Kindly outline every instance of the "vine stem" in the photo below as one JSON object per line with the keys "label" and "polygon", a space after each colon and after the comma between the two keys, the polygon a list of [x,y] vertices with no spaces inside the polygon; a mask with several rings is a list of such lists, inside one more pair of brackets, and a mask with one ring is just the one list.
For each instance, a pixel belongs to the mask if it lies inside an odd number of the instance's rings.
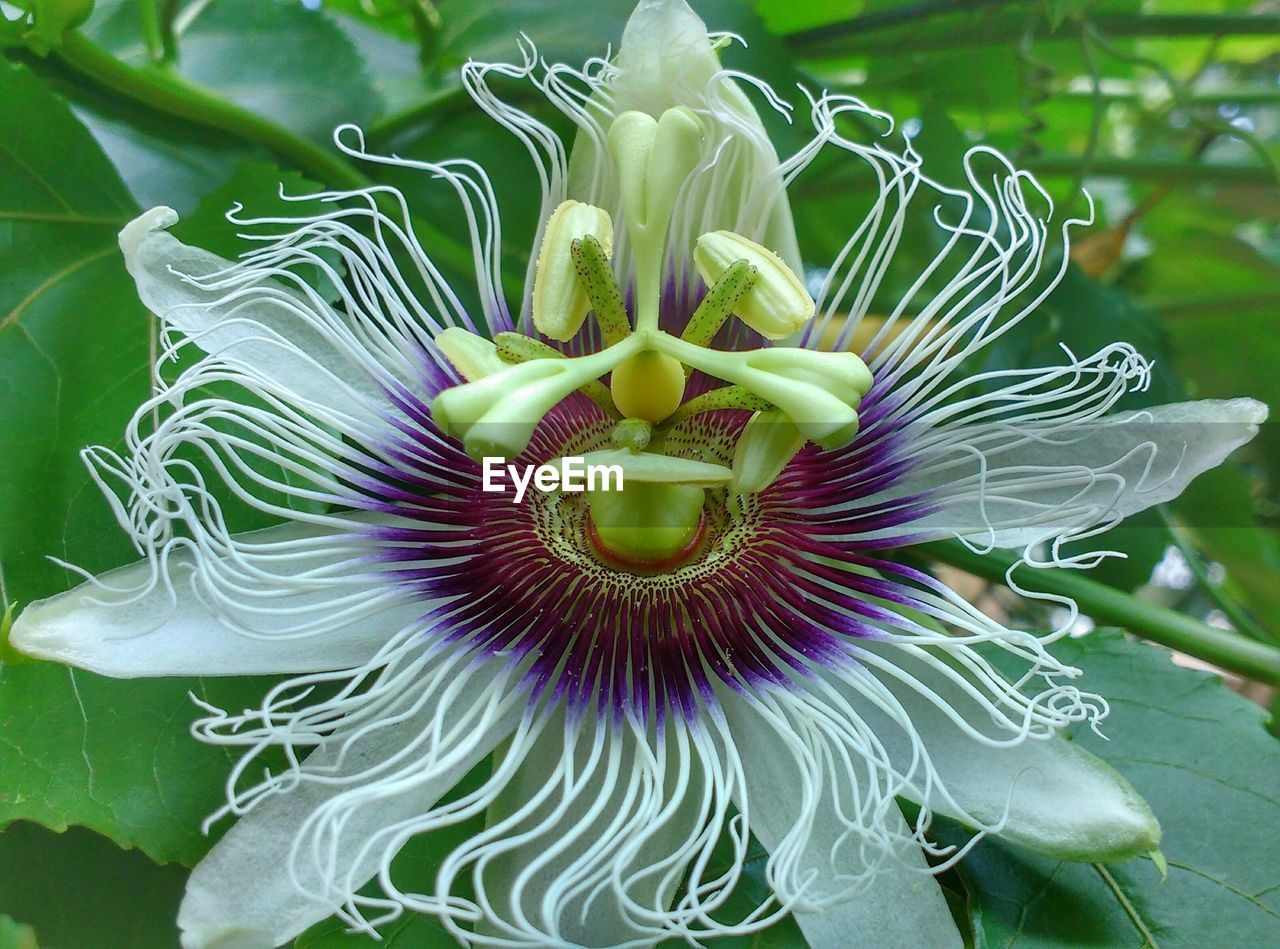
{"label": "vine stem", "polygon": [[66,34],[55,55],[71,69],[127,98],[168,114],[234,134],[240,138],[262,144],[306,173],[333,187],[355,189],[368,188],[372,182],[344,160],[319,145],[229,101],[173,71],[147,67],[134,67],[119,60],[108,51],[75,31]]}
{"label": "vine stem", "polygon": [[466,89],[459,83],[442,86],[430,92],[422,99],[396,112],[391,113],[375,121],[368,129],[368,137],[371,142],[383,141],[404,129],[423,119],[441,114],[447,110],[467,105],[471,101]]}
{"label": "vine stem", "polygon": [[[1080,575],[1079,571],[1056,568],[1027,568],[1018,572],[1017,585],[1027,591],[1067,597],[1075,601],[1083,612],[1101,624],[1121,626],[1144,638],[1192,656],[1252,680],[1272,685],[1280,684],[1280,649],[1210,625],[1170,609],[1152,604]],[[1009,585],[1009,573],[1019,562],[1019,558],[1004,551],[976,553],[958,541],[939,541],[920,545],[912,549],[932,559],[993,582]]]}
{"label": "vine stem", "polygon": [[172,59],[172,50],[170,40],[166,30],[164,13],[161,9],[161,0],[143,0],[138,5],[141,29],[151,61],[156,64],[170,63]]}
{"label": "vine stem", "polygon": [[[361,190],[374,187],[374,182],[334,152],[218,95],[165,66],[133,67],[76,31],[69,31],[54,55],[72,71],[133,101],[163,113],[229,133],[248,142],[259,143],[321,185],[341,190]],[[414,230],[430,242],[434,256],[465,274],[474,273],[475,263],[469,250],[425,222],[414,220]],[[375,191],[373,199],[387,216],[399,218],[400,206]]]}
{"label": "vine stem", "polygon": [[[1220,163],[1177,160],[1098,157],[1092,161],[1089,171],[1091,177],[1125,178],[1157,181],[1204,182],[1234,185],[1267,184],[1275,181],[1275,174],[1270,167],[1260,164]],[[1081,163],[1080,156],[1051,154],[1028,156],[1019,163],[1025,169],[1041,175],[1074,175]]]}

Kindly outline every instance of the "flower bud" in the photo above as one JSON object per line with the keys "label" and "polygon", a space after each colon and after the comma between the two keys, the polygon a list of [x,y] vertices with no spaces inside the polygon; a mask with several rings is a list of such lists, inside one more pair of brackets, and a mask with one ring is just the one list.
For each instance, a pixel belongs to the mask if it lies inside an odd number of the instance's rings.
{"label": "flower bud", "polygon": [[602,209],[569,199],[560,204],[551,215],[544,230],[535,272],[531,302],[533,322],[538,331],[557,341],[568,341],[579,330],[590,308],[589,298],[579,279],[572,253],[573,242],[587,236],[595,237],[608,257],[612,250],[612,222],[608,213]]}
{"label": "flower bud", "polygon": [[702,235],[698,240],[694,256],[700,274],[707,285],[712,287],[738,260],[745,260],[759,272],[755,284],[742,297],[734,311],[737,316],[766,338],[776,340],[789,336],[799,329],[813,316],[815,305],[800,279],[777,254],[749,239],[731,231],[721,230]]}

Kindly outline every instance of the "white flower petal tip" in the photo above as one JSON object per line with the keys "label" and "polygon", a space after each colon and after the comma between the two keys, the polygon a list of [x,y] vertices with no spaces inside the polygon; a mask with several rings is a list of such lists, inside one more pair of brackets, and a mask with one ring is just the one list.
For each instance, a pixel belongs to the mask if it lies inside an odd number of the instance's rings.
{"label": "white flower petal tip", "polygon": [[[384,719],[333,735],[295,768],[270,771],[261,785],[240,794],[221,813],[236,810],[242,815],[192,871],[177,917],[187,947],[221,946],[220,938],[263,936],[251,946],[287,945],[308,928],[335,913],[345,922],[370,933],[358,907],[369,903],[357,893],[366,882],[384,873],[406,839],[453,823],[440,799],[504,739],[518,731],[525,705],[514,673],[500,662],[480,665],[452,656],[433,661],[423,656],[414,636],[399,638],[398,653],[417,672],[419,690],[402,690],[392,697],[382,693]],[[217,723],[229,735],[264,727],[249,714]]]}
{"label": "white flower petal tip", "polygon": [[[706,26],[685,0],[642,0],[632,13],[624,30],[619,50],[619,62],[641,72],[644,65],[664,64],[690,66],[688,56],[692,55],[694,64],[718,69],[719,61],[709,40]],[[661,81],[661,74],[647,77],[652,81]]]}
{"label": "white flower petal tip", "polygon": [[[186,552],[171,553],[163,570],[149,559],[112,570],[67,592],[29,604],[14,620],[10,633],[11,646],[28,656],[61,662],[102,675],[123,678],[177,675],[234,675],[324,671],[362,665],[397,631],[421,615],[421,605],[406,601],[348,574],[349,538],[297,523],[233,536],[239,561],[195,560]],[[226,582],[234,585],[238,599],[233,605],[220,600],[217,591]],[[265,577],[255,575],[250,566],[259,558],[273,573]],[[294,578],[309,572],[310,576],[294,587]]]}
{"label": "white flower petal tip", "polygon": [[120,232],[119,241],[128,271],[134,279],[141,302],[169,328],[176,329],[213,360],[235,374],[237,383],[262,395],[283,394],[302,401],[313,415],[372,423],[372,411],[386,404],[385,388],[408,377],[401,369],[403,354],[354,337],[350,319],[276,257],[255,260],[251,255],[234,262],[179,240],[167,230],[180,219],[171,208],[157,207],[139,216]]}
{"label": "white flower petal tip", "polygon": [[[1111,862],[1138,856],[1157,849],[1161,839],[1160,825],[1146,802],[1127,780],[1102,760],[1069,741],[1056,737],[1032,744],[1031,755],[1044,758],[1044,765],[1028,762],[1024,770],[1014,776],[1008,816],[998,836],[1038,852],[1063,859],[1088,862]],[[994,802],[1000,790],[988,788],[987,807]],[[1000,821],[1003,815],[993,809],[984,815],[992,821]],[[998,780],[1004,780],[1005,770],[993,768]],[[983,817],[981,806],[974,808],[975,816]]]}
{"label": "white flower petal tip", "polygon": [[146,211],[130,222],[119,233],[119,244],[131,273],[133,272],[132,262],[136,257],[143,241],[152,233],[166,230],[178,222],[180,216],[172,208],[160,206]]}
{"label": "white flower petal tip", "polygon": [[202,929],[184,930],[181,936],[181,946],[185,949],[274,949],[279,944],[269,933],[259,930],[233,927],[213,930]]}
{"label": "white flower petal tip", "polygon": [[1270,412],[1265,404],[1248,398],[1200,400],[1101,414],[1086,402],[1074,415],[1050,421],[1031,420],[949,425],[921,444],[915,471],[877,501],[890,507],[896,498],[928,492],[938,508],[915,522],[922,534],[964,538],[983,547],[1021,548],[1057,538],[1082,539],[1141,511],[1179,496],[1192,480],[1221,463],[1255,437]]}
{"label": "white flower petal tip", "polygon": [[1250,425],[1258,426],[1266,422],[1269,416],[1269,406],[1259,401],[1249,398],[1238,398],[1225,401],[1222,403],[1224,410],[1231,418],[1223,420],[1231,420]]}

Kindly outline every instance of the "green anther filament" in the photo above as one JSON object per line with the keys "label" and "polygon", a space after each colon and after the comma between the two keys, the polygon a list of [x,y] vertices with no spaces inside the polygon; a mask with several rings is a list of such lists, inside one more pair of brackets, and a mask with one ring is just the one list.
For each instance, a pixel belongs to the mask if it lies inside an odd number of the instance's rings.
{"label": "green anther filament", "polygon": [[759,277],[759,270],[744,259],[733,263],[708,291],[692,315],[681,336],[682,340],[704,347],[708,346],[735,309],[744,295],[752,289]]}
{"label": "green anther filament", "polygon": [[606,346],[614,345],[627,337],[632,332],[621,294],[602,246],[593,236],[588,235],[572,242],[570,251],[578,278],[589,299]]}
{"label": "green anther filament", "polygon": [[698,414],[710,411],[734,409],[746,410],[754,412],[768,410],[774,408],[769,402],[739,385],[730,385],[708,391],[686,402],[665,422],[670,427]]}

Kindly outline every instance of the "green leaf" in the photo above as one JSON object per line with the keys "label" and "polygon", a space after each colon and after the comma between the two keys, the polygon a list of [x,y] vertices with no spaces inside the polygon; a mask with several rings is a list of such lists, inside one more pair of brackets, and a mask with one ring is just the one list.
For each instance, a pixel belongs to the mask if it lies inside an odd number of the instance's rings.
{"label": "green leaf", "polygon": [[116,440],[133,410],[148,395],[148,321],[117,249],[116,232],[139,211],[100,149],[64,106],[21,67],[3,66],[6,95],[0,98],[0,355],[0,457],[5,458],[5,478],[0,481],[0,558],[6,602],[21,602],[65,588],[73,576],[45,559],[49,554],[69,559],[74,549],[85,567],[95,570],[130,559],[131,550],[90,484],[77,453],[85,445]]}
{"label": "green leaf", "polygon": [[784,35],[850,18],[860,13],[864,5],[863,0],[755,0],[754,6],[770,30],[775,34]]}
{"label": "green leaf", "polygon": [[1209,560],[1219,563],[1226,569],[1226,590],[1248,607],[1253,616],[1275,640],[1280,641],[1280,586],[1275,581],[1280,569],[1280,533],[1275,528],[1256,525],[1252,484],[1239,465],[1227,464],[1206,473],[1195,480],[1177,500],[1175,510],[1191,532],[1197,547]]}
{"label": "green leaf", "polygon": [[99,90],[72,83],[50,83],[70,100],[77,117],[84,123],[118,171],[137,203],[143,207],[167,205],[184,215],[195,209],[205,192],[228,181],[239,163],[252,159],[269,161],[267,150],[250,145],[223,132],[151,112],[131,102],[103,94]]}
{"label": "green leaf", "polygon": [[[46,559],[52,554],[95,572],[137,558],[77,455],[85,444],[118,444],[130,415],[149,392],[149,323],[116,246],[116,231],[138,210],[97,145],[68,109],[22,68],[3,66],[6,95],[0,98],[0,320],[0,451],[7,469],[0,483],[0,567],[6,608],[60,592],[80,578]],[[195,861],[208,846],[199,831],[199,821],[219,804],[228,761],[226,752],[199,744],[187,732],[195,713],[188,691],[237,707],[255,702],[264,687],[258,679],[220,680],[212,684],[176,679],[117,682],[47,663],[0,663],[0,825],[25,817],[59,830],[76,823],[91,827],[127,846],[139,846],[158,861]]]}
{"label": "green leaf", "polygon": [[242,708],[256,703],[266,688],[262,680],[246,678],[200,680],[172,679],[112,680],[52,663],[38,662],[0,667],[0,770],[7,776],[0,792],[0,827],[16,819],[32,820],[58,831],[79,824],[104,834],[122,846],[140,848],[158,862],[196,863],[211,844],[201,833],[201,822],[223,802],[223,786],[233,758],[227,751],[198,743],[188,729],[197,712],[187,692],[221,707]]}
{"label": "green leaf", "polygon": [[34,930],[30,927],[17,922],[7,915],[0,914],[0,949],[38,949]]}
{"label": "green leaf", "polygon": [[1275,862],[1280,852],[1280,744],[1263,729],[1264,710],[1225,688],[1216,676],[1175,666],[1166,650],[1129,641],[1118,631],[1103,630],[1085,638],[1061,642],[1054,651],[1063,661],[1084,667],[1083,686],[1107,697],[1113,711],[1101,726],[1109,742],[1083,727],[1075,738],[1122,772],[1149,802],[1165,830],[1161,848],[1169,869],[1164,883],[1156,864],[1145,858],[1108,866],[1064,863],[1031,855],[994,839],[984,841],[959,865],[968,890],[978,946],[1046,947],[1051,946],[1203,946],[1210,933],[1214,945],[1270,945],[1280,927],[1280,887],[1276,887]]}
{"label": "green leaf", "polygon": [[[1275,304],[1257,312],[1238,310],[1168,320],[1182,365],[1200,397],[1226,397],[1247,395],[1258,398],[1274,408],[1280,407],[1280,382],[1274,369],[1280,356],[1280,337],[1276,332]],[[1266,425],[1247,453],[1263,462],[1273,485],[1280,485],[1280,426]]]}
{"label": "green leaf", "polygon": [[[181,867],[160,867],[138,852],[122,850],[101,836],[79,828],[60,834],[23,821],[0,833],[0,908],[25,925],[32,938],[27,947],[35,949],[37,935],[40,944],[51,949],[90,947],[94,949],[169,949],[177,944],[176,912],[187,874]],[[4,926],[0,923],[0,949],[7,946]]]}
{"label": "green leaf", "polygon": [[[180,74],[291,130],[329,144],[334,126],[348,122],[365,125],[378,116],[382,105],[358,50],[324,11],[306,9],[302,4],[285,0],[220,0],[216,3],[190,4],[173,21]],[[86,28],[88,35],[134,66],[148,62],[135,0],[101,3]]]}
{"label": "green leaf", "polygon": [[1130,391],[1119,403],[1118,409],[1133,409],[1179,401],[1186,397],[1185,388],[1169,357],[1169,341],[1165,330],[1149,310],[1126,292],[1103,284],[1087,276],[1077,266],[1071,265],[1063,279],[1038,310],[992,348],[994,359],[1006,359],[1012,367],[1022,368],[1062,364],[1066,358],[1061,346],[1066,346],[1078,359],[1090,355],[1117,341],[1127,342],[1154,364],[1150,387],[1143,391]]}

